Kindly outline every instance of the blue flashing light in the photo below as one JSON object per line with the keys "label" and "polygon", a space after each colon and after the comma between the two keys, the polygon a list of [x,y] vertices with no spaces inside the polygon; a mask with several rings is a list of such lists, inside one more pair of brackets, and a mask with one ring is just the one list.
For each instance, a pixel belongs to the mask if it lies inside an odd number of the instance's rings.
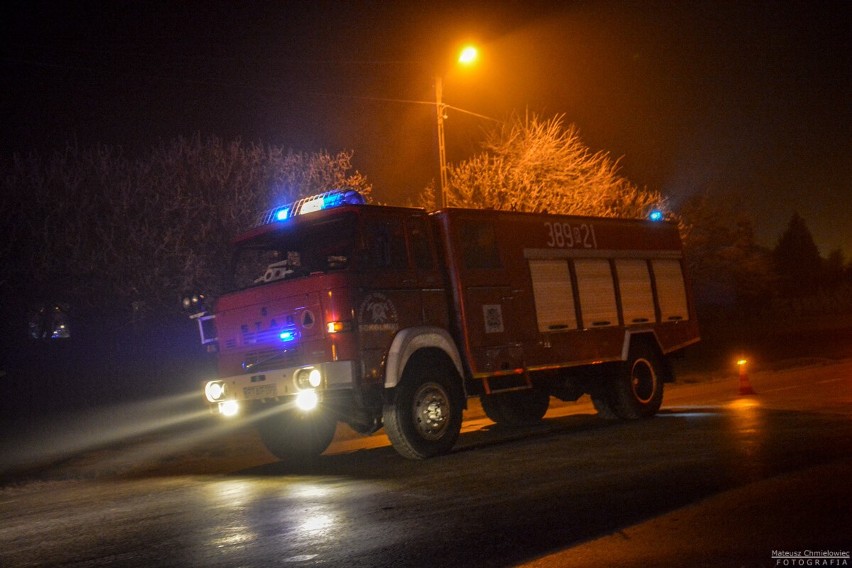
{"label": "blue flashing light", "polygon": [[357,205],[364,204],[364,199],[358,191],[350,190],[344,191],[335,191],[324,194],[322,209],[325,209],[337,207],[349,204],[350,205]]}
{"label": "blue flashing light", "polygon": [[649,219],[652,221],[661,221],[664,219],[664,215],[662,211],[658,210],[653,210],[649,215]]}
{"label": "blue flashing light", "polygon": [[280,221],[286,220],[289,216],[289,212],[290,210],[289,206],[277,210],[274,214],[275,220]]}
{"label": "blue flashing light", "polygon": [[291,342],[296,340],[298,336],[296,331],[291,329],[285,329],[280,332],[278,336],[281,341],[286,343]]}
{"label": "blue flashing light", "polygon": [[359,205],[367,203],[364,198],[358,191],[350,189],[334,190],[301,199],[281,207],[274,208],[261,215],[256,226],[264,225],[270,223],[284,221],[300,215],[347,205]]}

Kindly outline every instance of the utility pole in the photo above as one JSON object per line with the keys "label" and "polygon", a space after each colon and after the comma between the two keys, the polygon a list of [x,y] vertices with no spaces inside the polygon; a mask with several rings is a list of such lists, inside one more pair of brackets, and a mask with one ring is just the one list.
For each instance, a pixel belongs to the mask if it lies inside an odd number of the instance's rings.
{"label": "utility pole", "polygon": [[447,207],[447,189],[446,152],[444,132],[445,106],[442,100],[442,78],[439,76],[435,76],[435,88],[436,110],[438,143],[439,163],[440,189],[440,207],[443,208]]}

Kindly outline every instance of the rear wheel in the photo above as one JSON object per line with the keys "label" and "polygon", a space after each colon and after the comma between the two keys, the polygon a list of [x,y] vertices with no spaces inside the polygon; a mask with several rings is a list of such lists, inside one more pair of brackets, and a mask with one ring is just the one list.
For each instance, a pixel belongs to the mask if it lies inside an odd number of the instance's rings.
{"label": "rear wheel", "polygon": [[487,395],[481,397],[482,407],[488,418],[499,424],[504,424],[513,426],[534,424],[540,422],[549,407],[549,395],[544,391],[537,389],[531,389],[522,391],[517,391]]}
{"label": "rear wheel", "polygon": [[336,429],[336,420],[324,412],[305,413],[296,411],[290,411],[277,414],[259,421],[256,426],[262,440],[269,451],[279,459],[289,461],[311,459],[323,453],[333,440]]}
{"label": "rear wheel", "polygon": [[657,350],[643,343],[638,343],[631,346],[628,358],[620,367],[618,371],[611,381],[606,401],[614,414],[620,419],[633,419],[646,418],[655,415],[661,406],[663,395],[663,369],[660,356]]}
{"label": "rear wheel", "polygon": [[458,387],[438,369],[422,370],[418,369],[406,372],[397,388],[393,401],[385,404],[383,411],[384,428],[395,450],[404,457],[411,459],[423,459],[448,452],[456,442],[461,428],[463,397]]}

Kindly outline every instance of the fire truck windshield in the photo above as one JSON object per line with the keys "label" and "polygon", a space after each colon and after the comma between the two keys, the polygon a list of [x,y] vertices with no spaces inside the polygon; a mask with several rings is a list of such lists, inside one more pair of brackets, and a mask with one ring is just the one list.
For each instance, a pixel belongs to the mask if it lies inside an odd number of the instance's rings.
{"label": "fire truck windshield", "polygon": [[356,218],[353,214],[309,223],[298,223],[291,226],[283,226],[278,230],[263,234],[240,244],[235,252],[233,273],[235,290],[287,279],[291,279],[349,268],[354,255]]}

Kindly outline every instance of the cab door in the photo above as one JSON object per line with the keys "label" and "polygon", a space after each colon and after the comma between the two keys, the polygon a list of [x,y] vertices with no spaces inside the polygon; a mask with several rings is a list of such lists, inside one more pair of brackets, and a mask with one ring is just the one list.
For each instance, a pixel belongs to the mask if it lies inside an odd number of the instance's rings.
{"label": "cab door", "polygon": [[354,305],[354,313],[361,351],[361,359],[364,363],[367,383],[380,384],[383,379],[383,360],[396,334],[402,329],[419,324],[422,312],[420,302],[416,271],[409,261],[405,230],[405,218],[391,209],[364,210],[361,215],[358,261],[358,288]]}
{"label": "cab door", "polygon": [[438,265],[435,247],[435,240],[431,232],[431,227],[427,222],[425,214],[419,213],[406,218],[406,237],[410,262],[414,272],[415,283],[419,293],[419,300],[423,325],[436,326],[444,329],[448,329],[449,315],[444,276]]}
{"label": "cab door", "polygon": [[[485,375],[520,375],[525,368],[525,358],[523,336],[525,323],[521,310],[523,290],[513,285],[505,259],[501,258],[497,230],[493,221],[484,219],[461,219],[457,222],[455,237],[456,260],[462,299],[463,324],[474,374]],[[510,381],[507,387],[521,386]]]}

